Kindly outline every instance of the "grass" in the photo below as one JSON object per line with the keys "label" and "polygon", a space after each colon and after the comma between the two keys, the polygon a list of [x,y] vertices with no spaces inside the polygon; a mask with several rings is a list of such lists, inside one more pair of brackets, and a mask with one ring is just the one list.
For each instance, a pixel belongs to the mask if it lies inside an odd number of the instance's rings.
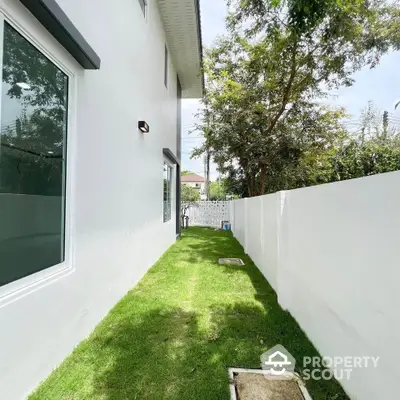
{"label": "grass", "polygon": [[[228,233],[205,228],[190,228],[184,232],[182,239],[172,246],[149,271],[139,284],[120,301],[97,327],[87,340],[83,341],[63,363],[49,376],[28,399],[33,400],[90,400],[155,399],[203,400],[229,399],[227,368],[231,366],[254,368],[260,368],[260,355],[276,344],[284,345],[299,362],[303,356],[314,356],[318,353],[289,313],[283,311],[278,304],[275,293],[236,240]],[[307,386],[313,399],[330,400],[348,399],[340,385],[333,381],[308,381]],[[246,262],[244,267],[218,265],[218,257],[240,257]]]}

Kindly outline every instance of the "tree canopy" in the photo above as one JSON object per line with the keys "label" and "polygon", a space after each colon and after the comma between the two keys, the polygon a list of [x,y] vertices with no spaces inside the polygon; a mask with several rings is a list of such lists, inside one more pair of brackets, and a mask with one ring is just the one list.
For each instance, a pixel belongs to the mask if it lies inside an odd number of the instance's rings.
{"label": "tree canopy", "polygon": [[227,21],[228,35],[219,39],[205,54],[206,94],[198,128],[204,131],[205,143],[193,153],[196,157],[208,150],[223,176],[228,177],[230,189],[239,194],[251,196],[285,188],[302,186],[310,182],[310,176],[315,176],[311,181],[326,181],[326,177],[322,170],[315,175],[315,168],[321,161],[353,142],[341,123],[345,115],[345,109],[324,107],[321,101],[330,89],[353,85],[353,73],[364,66],[375,67],[384,53],[399,48],[399,27],[400,13],[394,4],[388,5],[379,0],[327,0],[323,1],[287,0],[230,0],[231,12]]}
{"label": "tree canopy", "polygon": [[198,190],[195,188],[188,185],[182,185],[181,190],[181,200],[184,202],[192,202],[199,201],[200,199],[200,195],[199,190]]}
{"label": "tree canopy", "polygon": [[228,194],[226,185],[225,184],[225,180],[219,179],[217,181],[213,182],[210,183],[210,192],[209,199],[211,200],[218,201],[222,201],[226,200],[227,194]]}

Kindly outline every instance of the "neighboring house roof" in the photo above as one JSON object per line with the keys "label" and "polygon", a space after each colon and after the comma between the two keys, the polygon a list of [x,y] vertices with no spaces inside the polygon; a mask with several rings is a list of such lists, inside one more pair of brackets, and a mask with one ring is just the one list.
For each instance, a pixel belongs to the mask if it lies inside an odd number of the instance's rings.
{"label": "neighboring house roof", "polygon": [[181,176],[181,182],[184,183],[190,183],[194,182],[197,183],[201,183],[205,182],[205,178],[196,174],[192,174],[188,175],[185,175]]}
{"label": "neighboring house roof", "polygon": [[169,50],[181,84],[183,98],[199,98],[203,96],[204,86],[204,76],[202,70],[202,45],[201,24],[199,0],[158,0],[158,3],[166,34]]}

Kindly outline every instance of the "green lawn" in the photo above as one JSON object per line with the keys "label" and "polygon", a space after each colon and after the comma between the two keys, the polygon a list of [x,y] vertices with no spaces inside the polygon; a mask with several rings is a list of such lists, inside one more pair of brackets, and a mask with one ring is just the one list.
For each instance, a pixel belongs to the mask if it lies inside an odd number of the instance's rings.
{"label": "green lawn", "polygon": [[[274,292],[239,244],[229,233],[205,228],[191,228],[183,233],[183,237],[167,251],[136,287],[127,294],[98,326],[88,339],[82,342],[74,351],[28,399],[33,400],[82,400],[163,399],[196,400],[229,399],[227,368],[232,366],[255,368],[260,368],[260,355],[269,348],[277,344],[285,346],[299,362],[303,356],[317,355],[316,351],[292,317],[280,308]],[[307,386],[314,399],[348,399],[336,381],[309,381]],[[219,266],[218,257],[241,257],[247,264],[243,267]]]}

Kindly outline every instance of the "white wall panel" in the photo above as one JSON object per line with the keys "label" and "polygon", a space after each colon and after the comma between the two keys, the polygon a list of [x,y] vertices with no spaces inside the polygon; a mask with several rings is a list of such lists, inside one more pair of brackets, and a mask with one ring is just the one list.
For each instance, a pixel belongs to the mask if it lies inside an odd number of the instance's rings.
{"label": "white wall panel", "polygon": [[262,226],[263,219],[262,210],[262,197],[253,197],[245,200],[246,213],[245,226],[245,230],[248,235],[246,239],[247,246],[246,250],[248,254],[251,254],[252,259],[257,265],[261,265],[263,258]]}
{"label": "white wall panel", "polygon": [[234,232],[233,232],[235,236],[245,249],[246,244],[245,241],[246,218],[246,214],[245,203],[246,199],[240,199],[235,201],[235,205],[234,228]]}
{"label": "white wall panel", "polygon": [[[292,314],[323,356],[369,356],[380,357],[378,368],[357,368],[353,370],[350,380],[342,380],[342,384],[351,398],[367,400],[397,398],[400,349],[398,342],[400,335],[400,292],[397,287],[400,280],[400,232],[400,171],[358,179],[289,191],[235,202],[233,209],[235,224],[234,234],[242,244],[246,243],[249,254],[277,292],[280,304]],[[257,222],[257,212],[262,219],[262,229]],[[247,213],[243,211],[245,201],[248,206]],[[260,235],[262,242],[259,246]]]}
{"label": "white wall panel", "polygon": [[[150,0],[148,18],[144,18],[138,1],[122,0],[117,3],[104,0],[77,0],[59,1],[60,5],[101,59],[101,68],[97,71],[84,71],[25,9],[20,2],[8,1],[9,7],[32,35],[75,74],[76,95],[71,96],[70,101],[75,102],[75,123],[69,127],[68,150],[72,156],[68,168],[72,193],[69,199],[69,216],[71,224],[69,268],[25,290],[0,299],[0,397],[9,400],[21,400],[65,358],[77,344],[89,334],[96,325],[128,290],[138,282],[146,271],[175,240],[175,207],[170,221],[163,224],[163,148],[169,148],[176,153],[177,117],[177,81],[174,66],[170,63],[168,89],[164,85],[164,57],[165,35],[156,2]],[[146,120],[150,126],[150,133],[145,136],[139,133],[137,127],[138,120]]]}

